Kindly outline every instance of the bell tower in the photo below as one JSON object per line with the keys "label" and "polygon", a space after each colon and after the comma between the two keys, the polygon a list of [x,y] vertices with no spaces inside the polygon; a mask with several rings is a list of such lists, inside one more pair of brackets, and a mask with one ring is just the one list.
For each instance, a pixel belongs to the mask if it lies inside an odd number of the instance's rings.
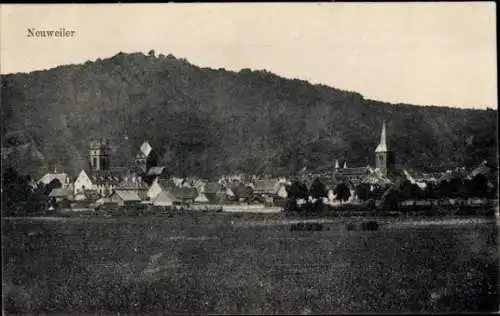
{"label": "bell tower", "polygon": [[375,160],[376,160],[375,164],[377,169],[386,177],[391,170],[393,165],[394,159],[392,152],[388,150],[386,139],[386,126],[385,121],[383,121],[382,130],[380,139],[380,143],[378,145],[375,150]]}
{"label": "bell tower", "polygon": [[101,139],[97,140],[92,140],[90,143],[89,158],[90,166],[92,170],[105,170],[109,169],[110,164],[109,153],[109,142],[105,139]]}

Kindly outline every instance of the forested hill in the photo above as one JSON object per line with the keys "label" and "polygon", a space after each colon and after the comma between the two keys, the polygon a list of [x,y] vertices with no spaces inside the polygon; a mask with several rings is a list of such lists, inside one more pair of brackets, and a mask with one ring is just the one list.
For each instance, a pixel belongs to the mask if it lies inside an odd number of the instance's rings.
{"label": "forested hill", "polygon": [[[152,51],[149,55],[120,53],[110,58],[24,74],[2,75],[2,119],[3,147],[10,150],[3,156],[4,164],[12,164],[21,171],[32,165],[52,168],[56,165],[73,174],[86,165],[88,142],[93,137],[108,137],[113,145],[112,165],[123,165],[135,154],[141,142],[147,139],[158,151],[162,161],[175,175],[194,174],[206,176],[235,172],[291,174],[306,167],[310,170],[332,165],[334,159],[347,160],[349,166],[374,165],[373,153],[379,139],[382,121],[386,119],[389,145],[396,155],[397,163],[416,169],[428,171],[485,160],[497,161],[497,110],[473,110],[393,104],[364,99],[362,95],[304,81],[285,79],[266,71],[253,71],[246,69],[236,72],[198,67],[171,55],[156,55]],[[20,154],[16,149],[27,145],[36,154]]]}

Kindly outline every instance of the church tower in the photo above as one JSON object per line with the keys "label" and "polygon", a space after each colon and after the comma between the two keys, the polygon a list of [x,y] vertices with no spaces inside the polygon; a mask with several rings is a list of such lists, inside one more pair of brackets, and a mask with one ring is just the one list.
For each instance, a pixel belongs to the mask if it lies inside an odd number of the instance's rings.
{"label": "church tower", "polygon": [[388,150],[386,139],[386,126],[384,121],[383,123],[380,141],[378,145],[375,150],[376,168],[386,177],[391,170],[394,162],[392,152]]}
{"label": "church tower", "polygon": [[90,150],[89,152],[90,166],[92,170],[106,170],[110,167],[109,158],[109,145],[107,140],[103,139],[95,140],[90,142]]}

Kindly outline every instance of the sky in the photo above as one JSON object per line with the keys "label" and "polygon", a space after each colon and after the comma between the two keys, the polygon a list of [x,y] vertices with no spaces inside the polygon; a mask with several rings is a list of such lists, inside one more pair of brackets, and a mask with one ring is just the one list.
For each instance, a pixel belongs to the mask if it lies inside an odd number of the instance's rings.
{"label": "sky", "polygon": [[[366,98],[395,103],[473,108],[497,108],[496,15],[494,2],[432,2],[409,3],[260,3],[160,4],[85,4],[1,5],[0,70],[3,74],[47,69],[66,64],[75,64],[113,56],[120,52],[147,52],[153,48],[157,53],[170,54],[199,66],[237,71],[244,68],[265,69],[284,77],[302,79],[360,93]],[[75,31],[74,36],[65,38],[45,38],[27,37],[29,27],[39,30],[56,30],[62,28]]]}

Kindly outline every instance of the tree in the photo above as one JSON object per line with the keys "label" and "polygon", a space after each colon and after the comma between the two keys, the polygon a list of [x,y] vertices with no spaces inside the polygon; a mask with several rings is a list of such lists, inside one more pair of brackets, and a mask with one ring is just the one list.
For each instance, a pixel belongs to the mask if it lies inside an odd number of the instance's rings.
{"label": "tree", "polygon": [[301,182],[297,181],[294,181],[287,189],[287,193],[289,198],[298,199],[307,199],[308,195],[308,193],[307,186]]}
{"label": "tree", "polygon": [[451,191],[449,183],[447,180],[442,180],[439,184],[438,188],[439,196],[442,198],[447,198],[451,196]]}
{"label": "tree", "polygon": [[378,200],[379,199],[382,197],[387,188],[387,187],[382,186],[378,185],[374,185],[373,187],[370,187],[369,198],[370,199]]}
{"label": "tree", "polygon": [[327,191],[325,185],[321,182],[319,178],[316,178],[313,182],[311,186],[310,192],[310,196],[311,196],[315,199],[317,199],[321,201],[321,198],[326,197],[327,197]]}
{"label": "tree", "polygon": [[487,178],[483,174],[479,174],[474,177],[474,178],[467,182],[467,195],[471,197],[473,197],[484,198],[488,196],[489,191]]}
{"label": "tree", "polygon": [[148,52],[148,56],[153,57],[155,57],[155,50],[153,49]]}
{"label": "tree", "polygon": [[336,199],[341,201],[347,201],[351,195],[349,187],[344,183],[341,183],[337,185],[334,190],[334,194],[336,195]]}
{"label": "tree", "polygon": [[384,193],[382,198],[382,202],[384,209],[391,210],[397,210],[398,208],[399,193],[397,192],[399,191],[392,187],[385,192]]}
{"label": "tree", "polygon": [[449,197],[456,198],[464,198],[466,195],[464,183],[461,178],[457,177],[455,177],[449,181]]}
{"label": "tree", "polygon": [[308,193],[307,186],[304,184],[298,181],[294,181],[291,185],[286,187],[287,193],[287,198],[285,202],[285,210],[292,211],[298,210],[297,209],[297,199],[307,199]]}
{"label": "tree", "polygon": [[412,185],[410,181],[407,180],[403,182],[403,183],[399,189],[398,196],[400,200],[407,200],[412,198]]}
{"label": "tree", "polygon": [[18,215],[27,214],[31,212],[38,211],[43,206],[44,200],[40,193],[32,191],[30,184],[30,177],[27,175],[21,175],[13,168],[9,166],[4,169],[2,184],[3,188],[2,193],[2,209],[8,215]]}
{"label": "tree", "polygon": [[434,199],[438,197],[439,196],[439,192],[436,191],[440,188],[436,186],[435,187],[434,183],[430,182],[429,181],[426,185],[425,189],[421,191],[421,197],[427,200],[430,199]]}
{"label": "tree", "polygon": [[356,193],[359,199],[363,200],[364,201],[368,200],[370,197],[370,185],[365,183],[362,183],[358,185],[356,189]]}

